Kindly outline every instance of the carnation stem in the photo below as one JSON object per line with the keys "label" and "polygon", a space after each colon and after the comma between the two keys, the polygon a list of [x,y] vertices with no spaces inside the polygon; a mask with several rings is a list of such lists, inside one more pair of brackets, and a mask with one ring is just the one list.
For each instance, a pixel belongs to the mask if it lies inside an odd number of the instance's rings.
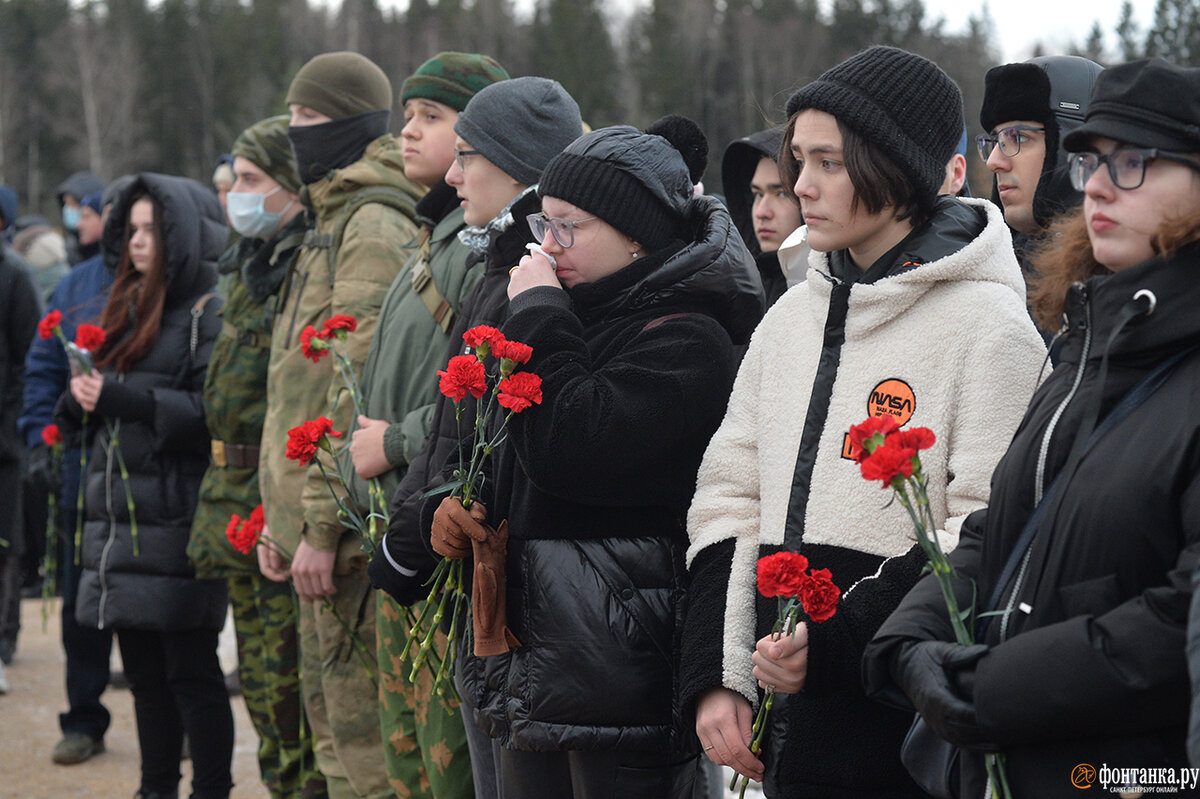
{"label": "carnation stem", "polygon": [[76,524],[74,536],[74,563],[77,567],[81,564],[82,530],[84,515],[84,503],[88,458],[87,433],[89,422],[89,412],[84,410],[82,416],[82,424],[80,446],[80,473],[78,481],[76,501]]}
{"label": "carnation stem", "polygon": [[134,502],[131,492],[129,473],[121,450],[118,437],[120,420],[115,425],[106,418],[105,423],[109,432],[110,445],[116,457],[122,481],[130,524],[133,547],[133,553],[135,557],[140,555],[138,531]]}

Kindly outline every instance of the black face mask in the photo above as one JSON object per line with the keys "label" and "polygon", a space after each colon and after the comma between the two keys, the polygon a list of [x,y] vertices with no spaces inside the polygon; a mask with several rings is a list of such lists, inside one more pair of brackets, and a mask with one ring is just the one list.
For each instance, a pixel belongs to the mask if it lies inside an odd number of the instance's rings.
{"label": "black face mask", "polygon": [[329,172],[345,167],[360,159],[370,143],[387,132],[391,110],[379,110],[362,113],[316,125],[288,127],[288,135],[297,164],[300,179],[305,184],[311,184],[326,176]]}

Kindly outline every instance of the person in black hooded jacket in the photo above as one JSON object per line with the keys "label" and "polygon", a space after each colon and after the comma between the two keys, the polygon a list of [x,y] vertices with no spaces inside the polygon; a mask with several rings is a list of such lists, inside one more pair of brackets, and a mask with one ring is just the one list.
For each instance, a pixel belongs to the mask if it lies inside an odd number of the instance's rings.
{"label": "person in black hooded jacket", "polygon": [[[542,403],[512,417],[506,442],[494,453],[483,495],[468,514],[457,498],[427,501],[422,519],[437,553],[459,557],[468,554],[485,518],[509,529],[504,576],[510,650],[485,656],[463,653],[464,698],[494,743],[505,797],[557,796],[690,797],[698,771],[697,746],[677,699],[676,683],[686,579],[684,518],[705,444],[720,421],[735,372],[734,344],[744,344],[762,312],[762,283],[728,215],[715,198],[693,198],[692,186],[703,171],[708,146],[691,121],[668,116],[644,132],[625,126],[597,130],[576,140],[549,164],[538,187],[543,211],[528,218],[542,249],[522,259],[510,276],[508,316],[502,334],[533,347],[527,369],[541,376]],[[477,582],[473,603],[487,607]]]}
{"label": "person in black hooded jacket", "polygon": [[[981,751],[1002,751],[1012,796],[1071,797],[1094,784],[1106,792],[1146,790],[1165,783],[1133,774],[1139,788],[1103,767],[1177,770],[1187,764],[1184,748],[1190,693],[1185,647],[1193,575],[1200,560],[1200,426],[1194,404],[1200,393],[1200,174],[1200,69],[1182,69],[1156,59],[1112,67],[1099,77],[1084,124],[1065,139],[1073,184],[1084,193],[1082,208],[1051,227],[1052,246],[1033,261],[1043,278],[1034,286],[1034,310],[1045,327],[1067,318],[1060,363],[1034,396],[1011,445],[994,472],[989,506],[967,518],[951,560],[962,578],[959,603],[992,606],[999,614],[978,619],[974,647],[957,646],[936,581],[926,577],[901,603],[865,651],[864,674],[869,694],[917,710],[936,733],[963,748],[961,797],[982,796],[986,779]],[[1178,795],[1195,795],[1194,784]]]}
{"label": "person in black hooded jacket", "polygon": [[[781,266],[778,251],[784,240],[804,222],[794,195],[783,184],[777,164],[778,155],[786,126],[776,126],[737,140],[728,144],[722,159],[722,180],[729,212],[748,249],[755,258],[764,287],[768,309],[788,289],[789,279]],[[792,277],[792,283],[803,279],[803,274]]]}
{"label": "person in black hooded jacket", "polygon": [[182,736],[187,733],[193,759],[193,799],[226,799],[231,787],[232,715],[215,647],[226,614],[227,592],[224,580],[198,580],[186,552],[201,479],[208,464],[209,439],[205,422],[203,390],[208,357],[221,325],[218,299],[209,293],[216,282],[216,264],[228,236],[220,203],[209,189],[189,179],[144,172],[118,199],[107,221],[102,242],[106,251],[117,253],[113,287],[99,321],[106,339],[94,352],[96,370],[73,376],[58,410],[60,425],[91,437],[77,617],[82,625],[115,629],[133,695],[141,758],[140,799],[177,796]]}

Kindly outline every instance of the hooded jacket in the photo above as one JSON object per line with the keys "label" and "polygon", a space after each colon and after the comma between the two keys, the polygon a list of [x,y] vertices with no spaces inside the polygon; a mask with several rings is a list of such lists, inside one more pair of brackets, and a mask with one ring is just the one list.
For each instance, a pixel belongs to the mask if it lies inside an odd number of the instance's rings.
{"label": "hooded jacket", "polygon": [[[1076,765],[1172,769],[1188,765],[1184,746],[1190,699],[1185,643],[1193,574],[1200,560],[1200,424],[1193,409],[1200,392],[1200,320],[1193,311],[1200,300],[1200,249],[1193,243],[1171,259],[1156,258],[1116,274],[1092,278],[1072,295],[1059,365],[1033,398],[1009,449],[995,470],[989,507],[967,519],[962,545],[950,558],[961,575],[974,579],[979,597],[990,597],[1039,495],[1057,478],[1059,484],[1029,549],[1027,565],[1003,589],[998,609],[1019,609],[992,619],[982,640],[990,649],[975,666],[973,697],[982,731],[1002,749],[1014,796],[1065,797],[1079,795],[1070,778]],[[889,674],[895,649],[906,640],[953,640],[937,588],[924,580],[900,605],[867,649],[864,670],[869,691],[882,699],[908,704]],[[1062,471],[1090,408],[1097,407],[1101,417],[1161,362],[1184,350],[1190,352],[1161,387],[1112,430],[1097,440],[1070,475]],[[982,795],[984,778],[982,758],[965,752],[962,796]],[[1152,310],[1137,294],[1148,291],[1154,298]]]}
{"label": "hooded jacket", "polygon": [[757,640],[770,632],[778,608],[756,590],[756,560],[783,549],[806,555],[813,569],[828,569],[843,593],[836,615],[822,624],[809,624],[808,673],[803,693],[776,697],[765,751],[768,796],[920,796],[899,763],[899,746],[912,717],[868,701],[858,680],[858,662],[869,638],[919,576],[924,562],[908,517],[899,507],[883,508],[889,496],[863,478],[846,451],[846,432],[869,415],[892,414],[901,424],[933,428],[938,443],[922,456],[933,514],[947,544],[953,544],[963,517],[987,503],[989,478],[1035,386],[1045,349],[1025,310],[1024,285],[1001,213],[987,201],[939,198],[932,219],[895,248],[887,274],[876,281],[849,284],[835,276],[841,254],[812,253],[807,279],[778,301],[755,332],[737,378],[725,417],[705,454],[688,520],[691,594],[684,644],[683,701],[690,710],[704,691],[722,685],[757,705],[760,697],[750,658]]}
{"label": "hooded jacket", "polygon": [[[338,313],[355,317],[358,326],[344,342],[356,375],[361,373],[388,289],[418,243],[414,207],[424,190],[404,176],[400,142],[389,134],[372,142],[359,160],[304,187],[300,196],[310,210],[313,227],[300,250],[282,290],[282,301],[274,324],[267,380],[267,409],[264,422],[259,476],[266,521],[274,538],[291,554],[302,539],[318,551],[340,552],[336,570],[343,574],[355,563],[364,566],[358,540],[338,519],[338,509],[316,464],[309,466],[285,458],[288,430],[323,415],[333,420],[333,430],[346,434],[355,414],[331,355],[314,364],[302,352],[300,333],[310,324],[320,331],[325,321]],[[361,191],[385,186],[406,200],[404,211],[376,201],[362,204],[345,220],[342,215]],[[340,221],[345,225],[339,246],[331,241]]]}
{"label": "hooded jacket", "polygon": [[[72,174],[55,188],[55,196],[61,208],[64,203],[64,196],[69,194],[78,201],[87,195],[105,192],[105,183],[90,173],[82,171]],[[79,242],[77,232],[73,230],[64,231],[68,254],[68,263],[74,265],[95,256],[101,250],[100,242],[84,246]]]}
{"label": "hooded jacket", "polygon": [[788,284],[777,252],[763,253],[756,237],[753,215],[753,196],[750,185],[760,160],[766,157],[776,162],[784,133],[784,127],[774,127],[729,143],[722,158],[722,182],[729,212],[746,246],[756,261],[764,287],[768,309],[786,291]]}
{"label": "hooded jacket", "polygon": [[[523,645],[506,654],[482,658],[462,654],[463,700],[473,708],[483,731],[506,748],[537,751],[621,749],[689,753],[696,745],[678,704],[679,640],[686,588],[684,518],[703,448],[720,419],[735,370],[734,341],[744,340],[754,326],[761,297],[750,258],[728,216],[715,198],[696,198],[688,208],[689,240],[652,254],[603,279],[565,291],[544,286],[523,292],[510,303],[504,336],[531,345],[534,354],[526,368],[542,376],[543,402],[511,418],[507,443],[495,453],[483,500],[493,523],[508,519],[507,591],[509,627]],[[426,502],[423,526],[426,535],[438,497]]]}
{"label": "hooded jacket", "polygon": [[[197,303],[216,283],[216,263],[227,237],[222,209],[210,189],[185,178],[143,172],[112,208],[102,239],[105,251],[120,252],[135,187],[145,188],[162,207],[160,248],[164,254],[167,285],[159,336],[149,353],[123,374],[111,366],[102,370],[105,381],[87,432],[93,437],[88,463],[81,577],[75,617],[86,626],[164,631],[220,628],[224,622],[227,597],[224,581],[198,580],[186,553],[200,481],[208,463],[209,447],[202,397],[205,370],[220,324],[220,300],[212,296],[197,314]],[[58,413],[61,426],[78,428],[83,418],[81,409],[68,390],[63,396]],[[128,484],[122,477],[105,420],[110,423],[129,473]],[[126,484],[132,496],[138,532],[136,553],[125,497]]]}

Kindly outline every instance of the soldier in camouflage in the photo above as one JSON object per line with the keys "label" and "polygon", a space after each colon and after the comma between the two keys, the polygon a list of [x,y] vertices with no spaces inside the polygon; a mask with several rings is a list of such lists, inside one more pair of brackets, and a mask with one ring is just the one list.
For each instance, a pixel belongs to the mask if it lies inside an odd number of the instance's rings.
{"label": "soldier in camouflage", "polygon": [[[456,193],[443,179],[454,160],[455,123],[472,95],[509,74],[488,55],[442,52],[427,61],[403,83],[400,97],[406,121],[403,131],[405,174],[430,189],[417,205],[421,245],[394,280],[385,300],[363,374],[365,412],[352,436],[351,454],[360,479],[355,485],[356,500],[366,508],[366,479],[377,477],[389,498],[428,433],[428,423],[436,396],[437,369],[444,367],[448,336],[461,306],[481,275],[483,265],[457,237],[466,224]],[[431,696],[428,673],[416,687],[408,681],[412,662],[401,659],[407,632],[403,608],[385,594],[377,595],[380,675],[380,717],[389,781],[399,797],[458,799],[473,796],[472,775],[463,722],[458,706]]]}
{"label": "soldier in camouflage", "polygon": [[[317,466],[286,459],[287,430],[320,416],[331,418],[334,431],[347,432],[353,420],[352,404],[343,397],[344,385],[329,357],[315,364],[304,356],[300,334],[308,324],[320,328],[333,315],[346,314],[358,320],[356,330],[347,334],[344,347],[356,373],[361,373],[387,290],[418,244],[414,205],[426,191],[404,175],[400,142],[387,132],[393,97],[390,81],[378,66],[356,52],[325,53],[308,61],[295,76],[286,97],[291,116],[289,135],[303,187],[300,194],[314,221],[295,262],[274,327],[267,381],[267,412],[263,430],[260,481],[269,535],[294,554],[290,567],[268,551],[265,573],[290,576],[300,598],[300,641],[305,709],[314,735],[316,757],[331,797],[391,797],[377,712],[379,686],[353,653],[357,645],[342,623],[371,648],[376,644],[376,594],[365,573],[366,559],[357,536],[339,518],[337,505]],[[337,616],[320,603],[328,598]]]}
{"label": "soldier in camouflage", "polygon": [[223,254],[218,267],[227,284],[227,301],[222,311],[223,323],[210,360],[205,385],[206,418],[212,440],[212,461],[203,479],[188,551],[199,577],[228,579],[239,655],[239,675],[248,712],[259,736],[258,758],[262,780],[273,799],[321,799],[327,795],[324,779],[318,770],[301,703],[297,600],[289,583],[269,580],[260,571],[256,556],[234,552],[224,534],[233,513],[245,519],[260,502],[258,480],[259,445],[266,408],[266,381],[272,325],[280,288],[303,237],[306,224],[298,198],[300,184],[287,135],[288,116],[276,116],[254,124],[238,137],[233,147],[235,177],[229,210],[230,220],[242,237]]}

